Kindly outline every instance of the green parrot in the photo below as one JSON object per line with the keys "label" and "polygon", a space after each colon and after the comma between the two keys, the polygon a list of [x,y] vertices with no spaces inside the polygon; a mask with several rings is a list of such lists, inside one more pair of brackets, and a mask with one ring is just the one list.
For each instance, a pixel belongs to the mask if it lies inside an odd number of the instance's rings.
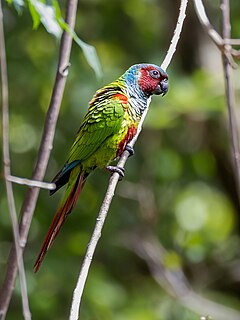
{"label": "green parrot", "polygon": [[157,65],[143,63],[131,66],[120,78],[99,90],[95,94],[89,104],[88,112],[84,118],[71,149],[67,160],[64,166],[52,181],[57,187],[50,194],[54,193],[63,186],[67,184],[66,190],[43,243],[41,249],[34,266],[34,272],[38,270],[43,260],[45,255],[58,233],[65,220],[75,205],[82,189],[89,174],[97,167],[102,168],[106,168],[111,171],[115,171],[124,176],[123,168],[110,166],[109,163],[120,156],[126,148],[133,155],[133,150],[128,144],[136,134],[142,116],[144,112],[148,107],[153,94],[160,95],[165,95],[168,90],[168,74]]}

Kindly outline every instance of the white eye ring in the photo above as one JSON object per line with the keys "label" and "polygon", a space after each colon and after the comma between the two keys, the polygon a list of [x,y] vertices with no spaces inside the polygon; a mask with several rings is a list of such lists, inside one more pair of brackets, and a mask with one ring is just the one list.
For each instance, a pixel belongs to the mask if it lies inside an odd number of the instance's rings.
{"label": "white eye ring", "polygon": [[160,77],[161,76],[159,71],[157,70],[150,70],[149,73],[151,77],[155,79],[159,79]]}

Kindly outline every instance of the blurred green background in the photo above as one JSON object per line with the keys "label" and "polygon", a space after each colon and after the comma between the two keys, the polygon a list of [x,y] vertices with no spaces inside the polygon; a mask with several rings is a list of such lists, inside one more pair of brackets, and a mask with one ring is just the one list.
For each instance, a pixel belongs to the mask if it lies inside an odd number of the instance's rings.
{"label": "blurred green background", "polygon": [[[161,256],[161,263],[166,271],[180,273],[182,269],[194,291],[223,305],[236,309],[240,306],[239,206],[231,162],[228,129],[228,116],[226,111],[221,56],[200,26],[190,0],[186,20],[176,54],[169,68],[169,93],[163,98],[153,97],[149,113],[135,148],[136,155],[127,162],[125,178],[118,186],[92,265],[84,293],[81,309],[82,319],[89,320],[191,320],[199,319],[199,314],[182,305],[179,300],[170,296],[165,288],[156,283],[145,261],[136,254],[136,241],[140,236],[139,247],[143,244],[145,235],[149,235],[159,242],[165,249]],[[161,64],[169,45],[175,26],[178,13],[179,1],[143,0],[82,0],[79,4],[75,31],[85,41],[95,46],[103,68],[103,79],[98,82],[77,44],[73,44],[70,71],[59,118],[53,149],[44,181],[50,181],[63,164],[88,105],[89,100],[97,89],[118,77],[132,64],[143,62]],[[10,126],[12,174],[22,177],[31,177],[54,80],[60,43],[41,26],[36,31],[32,31],[32,19],[26,7],[19,16],[13,7],[4,2],[4,14],[10,97]],[[73,292],[84,253],[92,231],[108,182],[109,174],[97,169],[88,180],[77,205],[48,254],[38,274],[33,274],[33,265],[61,196],[61,192],[50,198],[47,191],[41,190],[32,224],[24,257],[26,268],[30,303],[33,319],[67,319]],[[5,192],[4,183],[0,184],[0,280],[2,281],[12,240],[12,234]],[[232,38],[240,37],[240,26],[239,21],[240,1],[231,0]],[[7,319],[22,319],[20,292],[17,284]],[[221,14],[218,1],[205,1],[212,22],[220,32]],[[19,212],[27,188],[14,184],[16,204]],[[240,99],[240,81],[239,70],[235,70],[234,77],[237,101]],[[65,3],[60,3],[64,13]]]}

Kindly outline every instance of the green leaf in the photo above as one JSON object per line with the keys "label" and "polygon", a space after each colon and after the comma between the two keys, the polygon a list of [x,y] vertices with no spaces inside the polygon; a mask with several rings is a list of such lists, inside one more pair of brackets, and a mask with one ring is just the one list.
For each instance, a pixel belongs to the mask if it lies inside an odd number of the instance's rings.
{"label": "green leaf", "polygon": [[95,47],[92,46],[86,43],[79,38],[75,32],[74,33],[73,38],[76,43],[80,46],[83,51],[85,57],[88,63],[92,68],[95,72],[97,77],[100,78],[102,77],[102,71],[100,61],[99,61]]}
{"label": "green leaf", "polygon": [[70,34],[75,42],[77,43],[82,50],[85,57],[88,63],[92,68],[96,74],[97,78],[101,78],[102,76],[102,70],[101,66],[95,47],[92,46],[86,43],[78,37],[74,30],[72,30],[62,17],[60,8],[57,0],[53,0],[53,7],[54,5],[57,20],[62,29]]}
{"label": "green leaf", "polygon": [[23,0],[7,0],[8,4],[13,4],[19,15],[20,14],[22,13],[22,10],[24,6],[25,5]]}
{"label": "green leaf", "polygon": [[[95,48],[92,46],[86,43],[78,37],[74,30],[72,30],[69,26],[64,20],[62,16],[60,7],[57,0],[52,0],[52,6],[48,5],[44,2],[37,0],[28,0],[28,5],[29,9],[33,22],[33,29],[37,29],[40,23],[42,23],[47,31],[55,36],[55,37],[60,38],[63,30],[69,33],[73,39],[78,45],[82,50],[85,57],[88,63],[92,67],[98,79],[102,77],[102,71],[100,62]],[[7,0],[9,3],[14,2],[23,3],[23,0]]]}
{"label": "green leaf", "polygon": [[56,15],[55,8],[51,6],[37,0],[29,0],[29,4],[30,2],[31,4],[29,7],[33,19],[34,25],[34,30],[40,24],[39,19],[49,33],[54,35],[56,38],[60,38],[62,33],[62,30],[57,20]]}
{"label": "green leaf", "polygon": [[53,0],[52,3],[53,6],[55,10],[56,18],[58,21],[59,23],[59,20],[63,19],[62,17],[61,10],[59,6],[59,4],[57,0]]}
{"label": "green leaf", "polygon": [[28,1],[28,5],[29,9],[33,22],[33,28],[35,31],[38,27],[41,21],[40,18],[40,16],[34,6],[31,1]]}

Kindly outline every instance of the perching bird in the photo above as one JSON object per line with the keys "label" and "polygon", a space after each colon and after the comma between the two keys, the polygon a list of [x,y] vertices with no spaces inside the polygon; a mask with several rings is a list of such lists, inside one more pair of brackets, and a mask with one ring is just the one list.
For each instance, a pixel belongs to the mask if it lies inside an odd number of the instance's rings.
{"label": "perching bird", "polygon": [[54,193],[64,185],[67,184],[66,190],[59,207],[56,213],[43,243],[39,254],[34,266],[34,272],[38,270],[48,250],[68,215],[76,204],[79,195],[89,174],[97,167],[102,168],[106,168],[111,171],[116,171],[123,176],[123,168],[109,166],[109,163],[121,155],[126,148],[131,154],[134,151],[128,145],[136,133],[143,113],[148,107],[153,94],[160,95],[166,94],[168,90],[168,76],[166,72],[156,65],[150,64],[137,64],[130,67],[120,78],[99,90],[98,90],[89,104],[89,109],[77,134],[76,139],[71,147],[69,156],[65,164],[62,169],[55,177],[52,182],[56,184],[56,187],[50,194]]}

